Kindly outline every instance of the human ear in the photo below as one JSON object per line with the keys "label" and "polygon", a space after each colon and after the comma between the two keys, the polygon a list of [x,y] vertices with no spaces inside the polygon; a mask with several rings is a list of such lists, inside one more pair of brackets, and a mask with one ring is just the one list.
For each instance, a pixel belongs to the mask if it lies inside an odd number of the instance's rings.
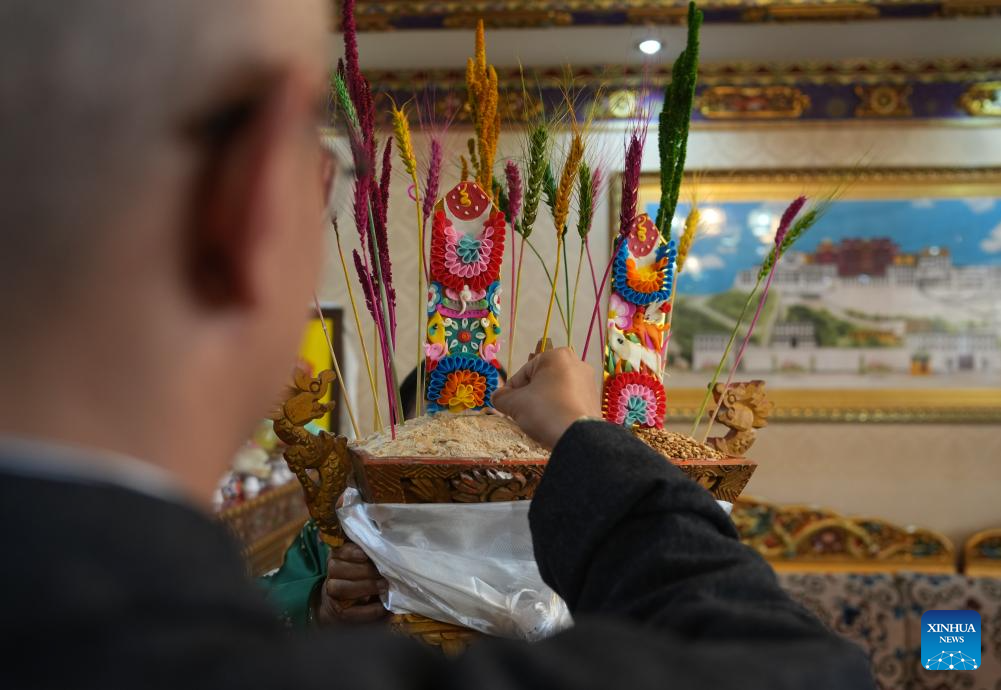
{"label": "human ear", "polygon": [[197,301],[210,308],[249,307],[260,301],[267,270],[262,276],[261,256],[283,229],[283,193],[289,192],[287,178],[299,161],[304,136],[316,137],[312,100],[303,82],[292,75],[280,75],[251,82],[228,99],[203,126],[200,147],[200,169],[197,176],[190,230],[186,250],[192,286]]}

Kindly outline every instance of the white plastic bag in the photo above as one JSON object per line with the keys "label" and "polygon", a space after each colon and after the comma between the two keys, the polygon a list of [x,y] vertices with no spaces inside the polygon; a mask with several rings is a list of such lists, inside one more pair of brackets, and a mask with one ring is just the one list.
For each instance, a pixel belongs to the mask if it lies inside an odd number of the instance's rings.
{"label": "white plastic bag", "polygon": [[393,613],[412,613],[468,627],[490,635],[533,641],[547,637],[573,624],[565,602],[543,582],[534,558],[528,520],[529,501],[517,501],[469,504],[455,503],[429,504],[365,504],[355,488],[348,488],[337,514],[348,537],[363,549],[390,584],[384,603]]}
{"label": "white plastic bag", "polygon": [[[401,504],[373,504],[364,502],[355,488],[347,488],[337,515],[347,536],[364,550],[390,584],[383,602],[393,613],[411,613],[471,628],[490,635],[533,641],[548,637],[572,625],[572,618],[563,600],[542,581],[534,557],[528,520],[529,501],[479,503]],[[733,505],[720,501],[721,507],[728,515]]]}

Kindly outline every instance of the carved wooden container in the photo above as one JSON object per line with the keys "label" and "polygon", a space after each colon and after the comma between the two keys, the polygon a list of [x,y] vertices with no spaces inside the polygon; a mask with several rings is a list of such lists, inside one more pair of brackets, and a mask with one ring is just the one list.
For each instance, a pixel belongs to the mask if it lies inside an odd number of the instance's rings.
{"label": "carved wooden container", "polygon": [[734,503],[747,485],[757,467],[756,463],[745,458],[737,458],[729,457],[722,460],[703,459],[685,460],[672,459],[671,462],[681,469],[685,474],[709,491],[717,500]]}
{"label": "carved wooden container", "polygon": [[[547,459],[542,457],[498,460],[483,458],[448,458],[419,456],[397,457],[377,457],[359,449],[349,447],[348,452],[356,484],[364,500],[371,503],[478,503],[531,499],[542,478]],[[390,625],[394,630],[439,648],[447,655],[454,656],[464,651],[479,634],[473,630],[411,614],[401,615],[391,616]]]}
{"label": "carved wooden container", "polygon": [[[483,458],[445,458],[421,456],[395,457],[375,457],[360,449],[349,448],[353,474],[363,499],[371,503],[475,503],[499,501],[528,500],[532,498],[545,470],[547,458],[506,459],[501,461]],[[748,484],[757,464],[745,458],[705,459],[667,459],[705,488],[718,500],[734,503]]]}
{"label": "carved wooden container", "polygon": [[301,487],[297,482],[290,482],[261,494],[253,499],[221,511],[217,516],[231,531],[243,547],[243,552],[252,576],[256,577],[280,565],[286,549],[293,538],[300,530],[309,515]]}
{"label": "carved wooden container", "polygon": [[[325,541],[336,546],[345,539],[336,518],[335,504],[352,474],[364,500],[371,503],[475,503],[531,499],[540,483],[548,458],[534,457],[497,460],[481,458],[455,458],[420,456],[378,457],[348,445],[346,439],[322,431],[316,436],[306,431],[305,424],[329,412],[334,404],[321,402],[333,379],[332,372],[323,372],[314,379],[298,372],[288,396],[273,416],[275,432],[289,447],[283,455],[302,485],[311,517],[315,520]],[[714,391],[721,411],[718,420],[731,430],[725,437],[709,439],[711,445],[724,455],[719,459],[672,459],[661,449],[661,453],[720,500],[735,502],[757,465],[743,458],[727,457],[744,452],[754,441],[755,429],[763,427],[770,407],[764,404],[761,381],[735,385],[724,397],[721,390]],[[446,654],[459,654],[478,633],[467,629],[414,615],[394,615],[389,624],[396,630],[442,649]]]}
{"label": "carved wooden container", "polygon": [[483,458],[450,458],[415,456],[405,457],[375,457],[362,450],[351,448],[349,454],[351,458],[354,476],[363,499],[371,503],[475,503],[531,499],[542,477],[547,459],[542,457],[533,458],[496,460]]}

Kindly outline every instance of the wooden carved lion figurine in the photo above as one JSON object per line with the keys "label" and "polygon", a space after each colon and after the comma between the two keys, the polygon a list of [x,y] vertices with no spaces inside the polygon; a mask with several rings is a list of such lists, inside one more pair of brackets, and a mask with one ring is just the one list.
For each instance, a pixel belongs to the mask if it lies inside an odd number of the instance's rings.
{"label": "wooden carved lion figurine", "polygon": [[713,390],[714,399],[719,409],[716,420],[731,429],[725,436],[709,438],[709,444],[731,457],[743,457],[756,439],[756,429],[767,426],[767,418],[773,410],[774,404],[765,398],[765,382],[761,380],[730,384],[724,394],[724,384],[717,383]]}
{"label": "wooden carved lion figurine", "polygon": [[327,393],[335,377],[333,371],[324,371],[314,378],[300,370],[296,370],[289,396],[272,417],[275,433],[288,447],[283,455],[289,467],[298,479],[304,491],[309,512],[323,535],[329,540],[336,542],[344,538],[335,511],[337,500],[346,488],[350,465],[346,439],[324,431],[314,434],[304,429],[308,423],[322,417],[334,408],[334,403],[319,402]]}

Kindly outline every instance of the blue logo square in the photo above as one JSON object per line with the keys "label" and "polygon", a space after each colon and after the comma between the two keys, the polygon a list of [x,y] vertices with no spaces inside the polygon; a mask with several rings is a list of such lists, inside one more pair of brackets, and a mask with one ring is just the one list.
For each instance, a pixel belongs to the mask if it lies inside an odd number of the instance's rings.
{"label": "blue logo square", "polygon": [[922,667],[927,670],[976,670],[981,664],[981,617],[978,612],[970,610],[933,610],[923,613],[921,620],[921,659]]}

